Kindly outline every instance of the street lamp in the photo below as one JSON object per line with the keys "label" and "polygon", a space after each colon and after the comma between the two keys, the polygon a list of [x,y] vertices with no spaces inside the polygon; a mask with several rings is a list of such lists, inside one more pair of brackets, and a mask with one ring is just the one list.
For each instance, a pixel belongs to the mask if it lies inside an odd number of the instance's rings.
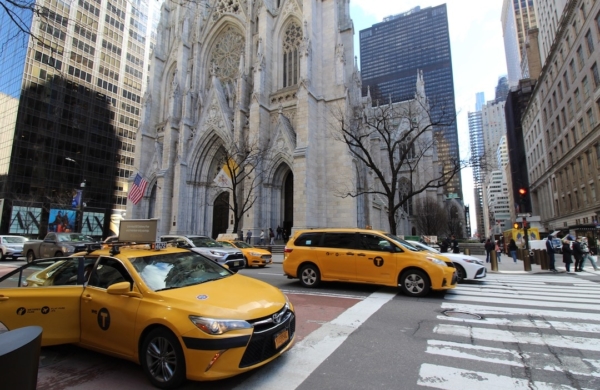
{"label": "street lamp", "polygon": [[81,174],[82,180],[80,184],[80,188],[73,197],[72,207],[76,209],[77,213],[77,229],[81,234],[83,229],[83,210],[84,206],[83,199],[83,192],[86,185],[86,181],[83,177],[83,167],[75,160],[69,157],[65,157],[65,161],[66,160],[78,166],[81,170]]}

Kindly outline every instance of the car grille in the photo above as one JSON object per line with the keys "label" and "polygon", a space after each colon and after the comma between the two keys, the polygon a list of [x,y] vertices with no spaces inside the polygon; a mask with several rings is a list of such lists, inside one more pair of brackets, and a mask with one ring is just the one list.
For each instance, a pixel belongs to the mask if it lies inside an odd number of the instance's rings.
{"label": "car grille", "polygon": [[270,255],[264,255],[260,257],[262,258],[260,259],[266,260],[270,260],[272,256]]}
{"label": "car grille", "polygon": [[[253,334],[240,363],[239,367],[242,368],[252,366],[272,357],[289,344],[293,338],[295,331],[295,315],[285,304],[284,308],[273,315],[249,321],[254,327]],[[279,347],[279,349],[275,349],[275,343],[274,338],[278,333],[287,328],[289,332],[289,340]],[[272,319],[279,315],[280,321],[277,325]]]}
{"label": "car grille", "polygon": [[226,261],[233,260],[243,259],[244,258],[242,253],[240,252],[238,253],[227,255],[225,259]]}

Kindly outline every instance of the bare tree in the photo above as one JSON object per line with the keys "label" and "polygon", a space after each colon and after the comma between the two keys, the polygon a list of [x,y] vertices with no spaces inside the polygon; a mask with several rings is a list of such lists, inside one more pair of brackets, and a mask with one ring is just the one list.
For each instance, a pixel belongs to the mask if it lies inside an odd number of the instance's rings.
{"label": "bare tree", "polygon": [[442,207],[438,201],[430,197],[425,197],[427,198],[417,200],[415,207],[415,214],[412,219],[413,223],[420,235],[433,235],[438,236],[446,233],[447,215],[446,210]]}
{"label": "bare tree", "polygon": [[443,137],[434,136],[436,129],[442,129],[452,124],[455,119],[455,113],[439,115],[437,120],[432,117],[428,101],[422,96],[414,100],[357,110],[352,115],[335,115],[338,123],[334,123],[334,137],[347,145],[348,149],[355,160],[374,176],[375,180],[370,185],[357,185],[346,187],[341,196],[359,197],[372,194],[384,201],[391,233],[396,234],[400,209],[405,208],[412,198],[428,190],[444,188],[467,163],[451,156],[442,162],[435,161],[440,142],[444,142]]}
{"label": "bare tree", "polygon": [[234,144],[227,149],[223,151],[220,158],[224,173],[230,178],[222,181],[217,180],[217,187],[228,190],[232,195],[232,199],[229,203],[229,208],[233,213],[233,231],[237,233],[241,219],[245,213],[252,208],[257,198],[257,189],[262,183],[262,175],[263,167],[266,162],[265,153],[263,149],[256,145],[250,145],[243,149]]}

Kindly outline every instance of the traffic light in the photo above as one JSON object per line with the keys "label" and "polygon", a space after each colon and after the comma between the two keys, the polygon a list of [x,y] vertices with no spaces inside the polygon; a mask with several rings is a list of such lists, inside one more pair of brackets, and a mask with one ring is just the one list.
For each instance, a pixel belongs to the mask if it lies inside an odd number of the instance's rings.
{"label": "traffic light", "polygon": [[520,198],[523,199],[527,196],[528,192],[529,191],[525,188],[520,188],[518,191]]}
{"label": "traffic light", "polygon": [[520,229],[521,227],[519,222],[515,222],[513,225],[513,228],[516,229]]}

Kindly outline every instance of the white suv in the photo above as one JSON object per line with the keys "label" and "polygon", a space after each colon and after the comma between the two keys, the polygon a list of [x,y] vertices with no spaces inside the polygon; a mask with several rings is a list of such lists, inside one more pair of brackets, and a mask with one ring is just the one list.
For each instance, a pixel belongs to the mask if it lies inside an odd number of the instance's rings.
{"label": "white suv", "polygon": [[207,236],[193,235],[164,235],[160,237],[160,242],[167,242],[176,243],[178,247],[187,248],[208,258],[222,265],[227,265],[234,273],[245,267],[245,261],[242,252],[238,249],[225,247],[219,242]]}

